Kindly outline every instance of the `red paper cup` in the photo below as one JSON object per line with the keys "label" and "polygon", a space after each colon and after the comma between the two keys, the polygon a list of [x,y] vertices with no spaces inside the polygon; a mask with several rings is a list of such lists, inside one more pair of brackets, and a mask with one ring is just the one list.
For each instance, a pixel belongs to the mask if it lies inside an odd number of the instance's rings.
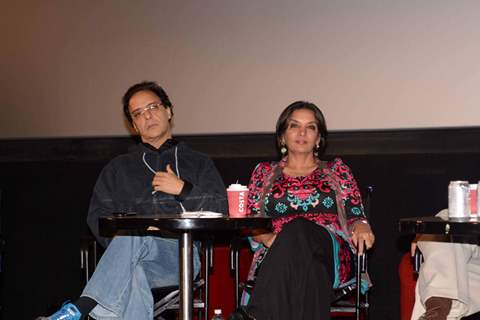
{"label": "red paper cup", "polygon": [[229,211],[229,217],[245,217],[247,213],[247,208],[248,188],[244,186],[236,185],[230,186],[227,190],[228,197]]}
{"label": "red paper cup", "polygon": [[470,203],[471,213],[472,215],[476,215],[478,210],[477,205],[477,195],[478,197],[477,188],[478,184],[470,184]]}

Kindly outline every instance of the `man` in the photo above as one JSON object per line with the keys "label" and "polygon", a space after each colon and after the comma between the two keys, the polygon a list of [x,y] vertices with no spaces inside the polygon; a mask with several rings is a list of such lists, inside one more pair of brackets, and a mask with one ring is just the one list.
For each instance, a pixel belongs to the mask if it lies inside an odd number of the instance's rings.
{"label": "man", "polygon": [[[450,242],[447,236],[435,235],[418,235],[412,246],[412,254],[413,256],[417,246],[422,253],[424,260],[419,271],[415,295],[415,303],[411,320],[436,320],[457,319],[480,312],[480,248],[477,244]],[[448,210],[442,210],[436,216],[448,218]]]}
{"label": "man", "polygon": [[[185,211],[203,211],[226,212],[226,194],[222,180],[212,161],[206,156],[193,150],[172,138],[172,129],[173,107],[165,91],[154,82],[141,82],[129,88],[123,98],[123,106],[125,115],[141,138],[142,143],[129,153],[116,157],[102,171],[95,186],[91,200],[87,221],[98,241],[107,248],[94,273],[78,300],[65,305],[50,317],[40,319],[57,320],[77,320],[89,315],[96,319],[153,319],[153,300],[151,288],[178,284],[178,245],[176,239],[157,237],[117,236],[112,239],[107,239],[99,236],[98,217],[120,212],[135,212],[139,214],[164,213],[179,213]],[[195,247],[194,252],[194,269],[197,274],[200,266],[198,254]]]}

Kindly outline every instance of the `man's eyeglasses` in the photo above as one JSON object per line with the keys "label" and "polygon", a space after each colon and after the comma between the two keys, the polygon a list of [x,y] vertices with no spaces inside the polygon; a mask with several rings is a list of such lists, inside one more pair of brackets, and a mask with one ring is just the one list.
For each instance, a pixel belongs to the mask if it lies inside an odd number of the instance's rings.
{"label": "man's eyeglasses", "polygon": [[134,119],[138,119],[147,111],[154,113],[159,111],[160,107],[162,107],[164,106],[160,103],[152,103],[142,108],[139,108],[130,113],[131,117]]}

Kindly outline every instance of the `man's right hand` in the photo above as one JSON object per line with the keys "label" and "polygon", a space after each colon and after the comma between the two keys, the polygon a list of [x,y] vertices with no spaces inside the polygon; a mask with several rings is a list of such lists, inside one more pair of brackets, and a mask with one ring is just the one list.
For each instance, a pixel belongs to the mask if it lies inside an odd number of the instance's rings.
{"label": "man's right hand", "polygon": [[184,181],[177,177],[177,176],[168,163],[165,171],[158,171],[155,175],[152,181],[152,185],[154,190],[174,195],[178,195],[181,193],[184,183]]}
{"label": "man's right hand", "polygon": [[417,234],[416,237],[412,241],[410,251],[412,257],[416,255],[415,254],[417,247],[417,242],[422,241],[437,241],[441,242],[446,241],[447,237],[443,235],[429,234]]}
{"label": "man's right hand", "polygon": [[411,243],[410,254],[411,252],[411,257],[414,257],[415,255],[415,254],[417,247],[417,243],[415,238]]}

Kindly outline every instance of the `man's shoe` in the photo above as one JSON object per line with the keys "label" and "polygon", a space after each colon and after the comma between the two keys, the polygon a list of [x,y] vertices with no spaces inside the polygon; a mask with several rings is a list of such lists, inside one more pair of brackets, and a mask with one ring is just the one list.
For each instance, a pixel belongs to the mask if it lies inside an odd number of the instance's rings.
{"label": "man's shoe", "polygon": [[446,320],[452,306],[452,300],[448,298],[440,297],[430,297],[425,303],[426,312],[418,320]]}
{"label": "man's shoe", "polygon": [[63,304],[62,308],[55,313],[49,317],[40,317],[35,320],[80,320],[82,316],[80,312],[75,305],[71,303],[68,303],[64,305]]}

